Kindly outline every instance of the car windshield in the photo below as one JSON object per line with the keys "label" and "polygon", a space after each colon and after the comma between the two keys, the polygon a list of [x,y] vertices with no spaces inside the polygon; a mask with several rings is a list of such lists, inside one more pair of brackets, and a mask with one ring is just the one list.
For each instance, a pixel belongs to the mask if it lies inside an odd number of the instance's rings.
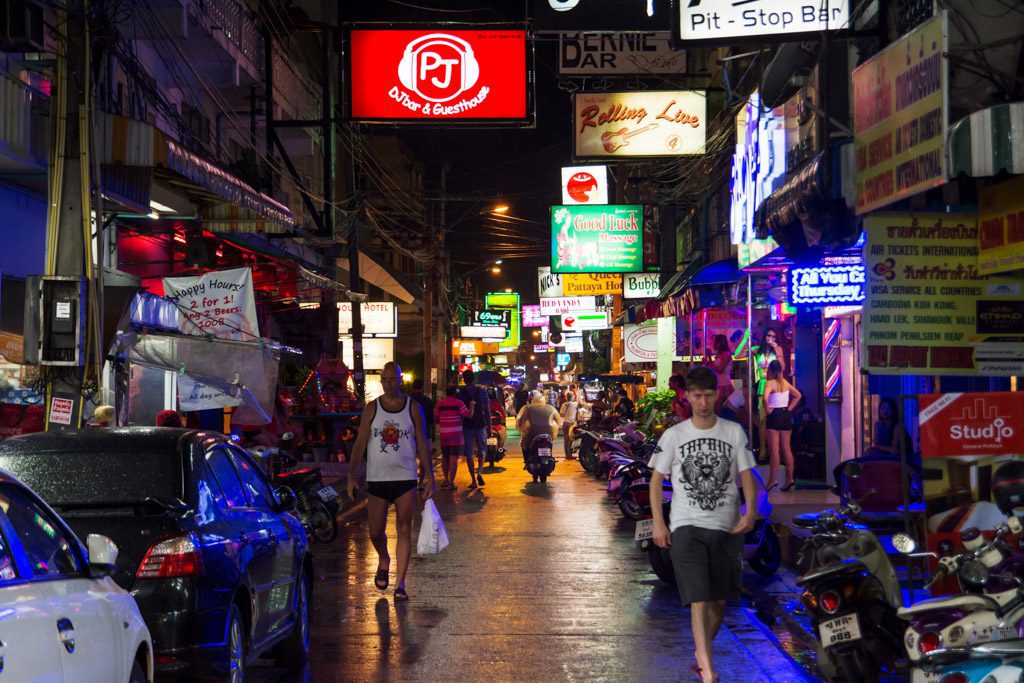
{"label": "car windshield", "polygon": [[67,452],[48,451],[36,453],[0,453],[0,469],[13,473],[51,505],[58,506],[142,502],[149,498],[162,499],[182,498],[183,493],[181,457],[174,451],[168,453],[107,451]]}

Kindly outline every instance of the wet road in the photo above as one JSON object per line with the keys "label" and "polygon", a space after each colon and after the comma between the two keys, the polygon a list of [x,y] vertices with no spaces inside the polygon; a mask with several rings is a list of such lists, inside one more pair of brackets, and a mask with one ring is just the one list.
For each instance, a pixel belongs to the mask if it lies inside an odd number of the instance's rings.
{"label": "wet road", "polygon": [[[436,499],[452,543],[438,556],[413,556],[407,584],[411,602],[397,605],[392,598],[393,585],[383,593],[372,586],[376,559],[363,521],[347,524],[333,545],[318,547],[309,678],[314,681],[594,680],[599,681],[692,681],[693,646],[688,611],[681,607],[676,592],[657,581],[633,539],[633,527],[607,499],[602,483],[585,474],[579,464],[560,460],[547,485],[530,483],[515,445],[493,471],[485,468],[486,485],[480,490],[466,491],[469,479],[463,462],[455,493],[439,488]],[[730,607],[725,626],[713,645],[722,681],[809,681],[738,607]],[[295,676],[272,675],[268,669],[258,680],[290,680]],[[389,521],[389,544],[394,558],[393,517]]]}

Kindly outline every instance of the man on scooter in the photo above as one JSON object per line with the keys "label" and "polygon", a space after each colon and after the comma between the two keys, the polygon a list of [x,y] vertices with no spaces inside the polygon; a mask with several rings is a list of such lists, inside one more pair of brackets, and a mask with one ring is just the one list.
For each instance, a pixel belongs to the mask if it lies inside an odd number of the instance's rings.
{"label": "man on scooter", "polygon": [[691,624],[695,642],[697,663],[693,668],[705,683],[716,683],[719,679],[713,665],[711,644],[722,624],[726,600],[738,598],[741,585],[743,535],[754,526],[757,515],[756,505],[750,505],[741,518],[737,479],[741,482],[746,501],[757,501],[755,481],[751,473],[754,461],[742,428],[736,423],[715,417],[718,384],[717,375],[708,367],[699,367],[690,371],[686,379],[687,396],[692,409],[692,417],[665,430],[649,463],[651,468],[650,501],[661,501],[664,478],[671,477],[674,491],[669,524],[664,520],[661,505],[652,505],[653,541],[658,547],[669,548],[682,603],[691,607]]}
{"label": "man on scooter", "polygon": [[531,403],[522,408],[517,416],[517,426],[522,434],[520,442],[524,457],[524,461],[527,460],[529,449],[534,437],[546,433],[550,435],[554,441],[561,423],[561,419],[556,409],[546,402],[544,395],[539,392],[533,392]]}

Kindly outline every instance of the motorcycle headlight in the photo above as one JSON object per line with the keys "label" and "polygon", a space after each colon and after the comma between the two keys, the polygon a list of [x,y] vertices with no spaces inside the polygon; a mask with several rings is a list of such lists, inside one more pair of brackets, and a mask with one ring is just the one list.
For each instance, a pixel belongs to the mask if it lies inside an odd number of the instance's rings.
{"label": "motorcycle headlight", "polygon": [[962,565],[958,574],[960,580],[967,586],[974,588],[983,588],[987,583],[989,579],[989,568],[979,560],[969,560]]}

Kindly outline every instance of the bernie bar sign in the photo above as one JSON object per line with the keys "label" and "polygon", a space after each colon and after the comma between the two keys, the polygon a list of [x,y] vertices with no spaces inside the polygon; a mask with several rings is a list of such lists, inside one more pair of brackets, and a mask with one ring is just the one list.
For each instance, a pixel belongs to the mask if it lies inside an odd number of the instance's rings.
{"label": "bernie bar sign", "polygon": [[853,265],[841,265],[806,267],[794,267],[789,270],[787,279],[789,294],[789,303],[794,306],[816,306],[861,304],[865,298],[866,268],[862,263]]}

